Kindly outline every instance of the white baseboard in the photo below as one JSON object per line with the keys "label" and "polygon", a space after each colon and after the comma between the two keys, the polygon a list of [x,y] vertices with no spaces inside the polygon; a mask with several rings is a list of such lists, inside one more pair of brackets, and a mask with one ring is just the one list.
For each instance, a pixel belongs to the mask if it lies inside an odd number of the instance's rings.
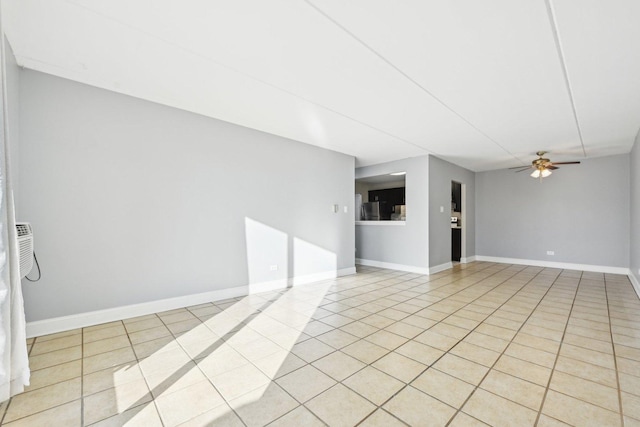
{"label": "white baseboard", "polygon": [[109,322],[139,316],[220,300],[247,295],[249,287],[245,286],[236,287],[202,293],[170,298],[94,311],[30,322],[26,323],[26,334],[27,338],[35,337]]}
{"label": "white baseboard", "polygon": [[469,263],[476,261],[476,257],[474,254],[473,256],[467,257],[463,257],[460,259],[460,263],[464,264]]}
{"label": "white baseboard", "polygon": [[297,286],[357,273],[355,267],[349,268],[280,280],[259,283],[195,294],[100,310],[30,322],[26,323],[26,334],[27,338],[35,337],[129,318],[190,306],[263,292],[285,288],[291,286]]}
{"label": "white baseboard", "polygon": [[452,269],[453,265],[451,261],[446,263],[432,267],[429,268],[429,274],[434,274],[448,269]]}
{"label": "white baseboard", "polygon": [[245,295],[249,294],[255,294],[264,292],[268,292],[285,288],[289,286],[289,281],[286,279],[280,279],[276,280],[268,281],[264,282],[252,283],[248,285],[248,292],[245,293]]}
{"label": "white baseboard", "polygon": [[337,270],[337,277],[342,277],[355,274],[357,273],[357,269],[356,269],[355,265],[352,267],[346,268]]}
{"label": "white baseboard", "polygon": [[630,272],[628,268],[622,267],[603,266],[586,264],[581,264],[557,262],[538,260],[534,260],[511,258],[495,257],[478,255],[474,258],[478,261],[525,265],[543,267],[564,269],[606,273],[615,274],[629,275]]}
{"label": "white baseboard", "polygon": [[430,273],[428,268],[406,265],[379,261],[362,259],[357,258],[355,263],[361,265],[382,268],[389,269],[427,275]]}
{"label": "white baseboard", "polygon": [[349,275],[356,274],[356,270],[355,266],[353,267],[347,268],[334,271],[325,272],[302,276],[298,276],[291,279],[289,279],[289,285],[295,286],[317,282],[332,279]]}
{"label": "white baseboard", "polygon": [[633,272],[630,268],[628,276],[636,293],[640,299],[640,280]]}

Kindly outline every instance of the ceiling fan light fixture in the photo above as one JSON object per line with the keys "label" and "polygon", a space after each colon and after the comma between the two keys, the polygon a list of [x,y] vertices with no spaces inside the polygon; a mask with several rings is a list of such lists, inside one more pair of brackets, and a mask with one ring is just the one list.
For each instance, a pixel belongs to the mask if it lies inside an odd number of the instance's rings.
{"label": "ceiling fan light fixture", "polygon": [[533,171],[530,175],[532,178],[537,179],[539,178],[541,182],[542,179],[551,176],[553,171],[560,168],[556,165],[561,165],[580,164],[580,161],[556,162],[552,162],[547,158],[541,157],[547,153],[543,151],[538,151],[536,154],[540,157],[531,162],[533,164],[529,167],[525,166],[519,166],[508,168],[511,169],[517,169],[516,172],[523,172],[527,170],[533,169]]}
{"label": "ceiling fan light fixture", "polygon": [[551,175],[552,171],[548,169],[544,168],[541,167],[533,171],[530,176],[536,179],[539,178],[545,178]]}

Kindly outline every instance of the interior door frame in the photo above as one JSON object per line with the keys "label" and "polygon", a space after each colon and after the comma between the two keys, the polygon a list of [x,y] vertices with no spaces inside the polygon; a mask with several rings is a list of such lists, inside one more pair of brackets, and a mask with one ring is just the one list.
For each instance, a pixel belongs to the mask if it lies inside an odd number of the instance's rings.
{"label": "interior door frame", "polygon": [[[467,242],[466,241],[467,213],[466,187],[466,183],[452,179],[450,185],[451,187],[454,183],[461,185],[461,194],[460,207],[461,217],[460,219],[462,224],[461,235],[461,252],[460,263],[466,263],[467,250],[466,249]],[[453,236],[451,232],[451,244],[453,247]]]}
{"label": "interior door frame", "polygon": [[461,256],[460,263],[466,262],[466,235],[467,225],[466,214],[467,210],[466,195],[466,184],[461,182],[461,219],[462,223],[461,238]]}

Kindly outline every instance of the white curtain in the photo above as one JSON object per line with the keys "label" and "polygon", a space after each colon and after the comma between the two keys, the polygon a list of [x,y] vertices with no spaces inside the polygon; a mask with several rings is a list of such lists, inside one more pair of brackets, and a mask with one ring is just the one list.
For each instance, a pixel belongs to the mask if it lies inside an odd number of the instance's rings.
{"label": "white curtain", "polygon": [[5,61],[6,47],[4,37],[0,40],[1,48],[2,101],[0,105],[1,113],[0,152],[0,358],[0,401],[5,401],[14,395],[23,391],[25,386],[29,384],[30,375],[26,342],[26,328],[23,299],[19,269],[19,254],[15,221],[15,213],[10,170],[7,96],[6,65]]}

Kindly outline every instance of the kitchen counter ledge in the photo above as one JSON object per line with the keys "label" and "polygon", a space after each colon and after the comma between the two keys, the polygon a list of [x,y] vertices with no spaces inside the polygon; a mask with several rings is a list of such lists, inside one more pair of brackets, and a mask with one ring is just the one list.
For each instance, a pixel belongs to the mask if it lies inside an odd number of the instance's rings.
{"label": "kitchen counter ledge", "polygon": [[355,225],[363,225],[384,226],[402,226],[406,225],[406,221],[384,220],[380,220],[378,221],[355,221]]}

